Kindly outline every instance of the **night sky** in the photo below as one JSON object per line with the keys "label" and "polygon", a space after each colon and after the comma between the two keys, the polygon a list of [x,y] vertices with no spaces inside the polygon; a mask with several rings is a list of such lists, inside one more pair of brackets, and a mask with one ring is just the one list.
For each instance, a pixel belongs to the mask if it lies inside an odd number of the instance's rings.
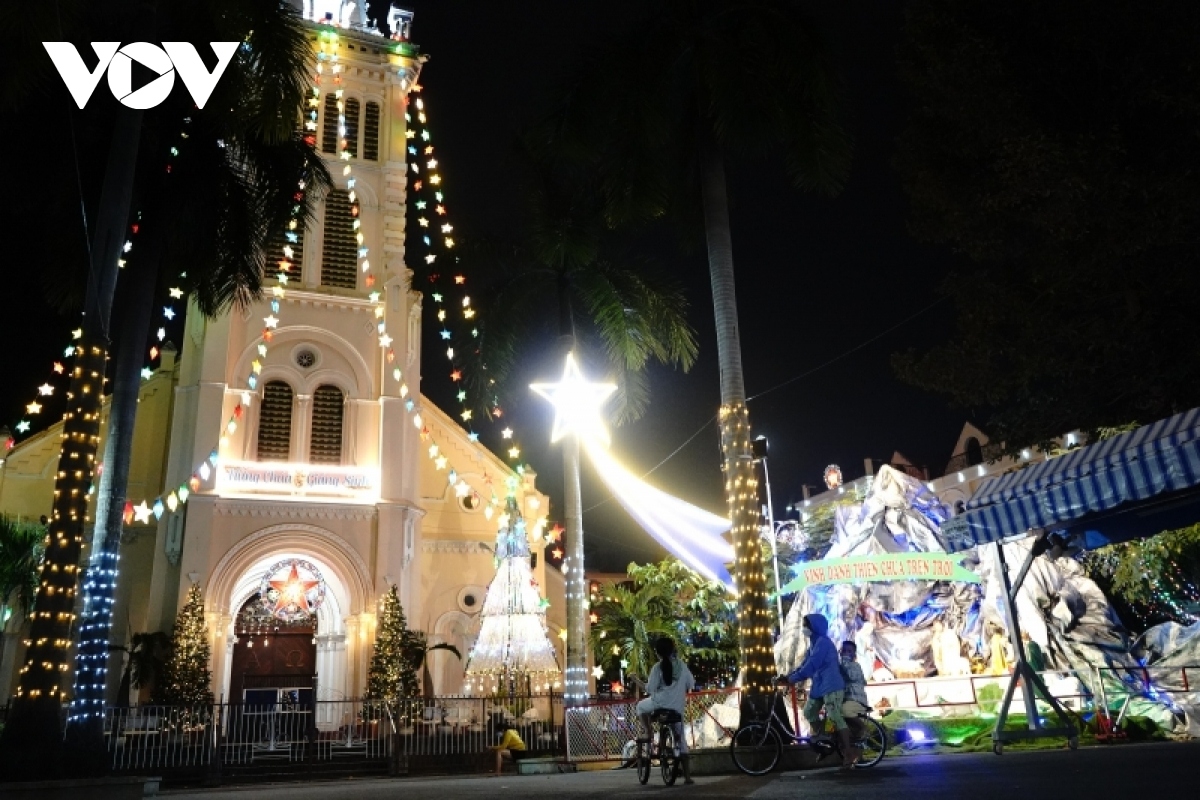
{"label": "night sky", "polygon": [[[947,250],[917,242],[906,232],[907,203],[891,161],[906,108],[895,65],[904,7],[898,0],[827,0],[812,6],[833,45],[847,91],[848,123],[856,144],[852,175],[837,199],[802,195],[791,188],[777,163],[734,163],[729,169],[735,259],[745,377],[753,429],[770,440],[772,489],[777,511],[801,494],[801,484],[819,485],[825,465],[838,462],[849,480],[863,475],[863,458],[888,460],[896,449],[938,475],[949,458],[966,414],[895,379],[888,360],[894,351],[937,344],[950,334],[949,303],[938,304],[937,286],[956,259]],[[625,1],[525,0],[518,3],[481,3],[476,0],[414,0],[414,40],[431,58],[421,78],[453,223],[460,235],[501,234],[517,223],[510,200],[515,176],[508,155],[512,134],[561,76],[579,49],[592,46],[626,22],[639,4]],[[667,236],[647,246],[653,258],[686,286],[701,347],[700,361],[689,374],[653,369],[651,408],[644,419],[614,432],[612,451],[637,474],[647,471],[697,434],[648,478],[656,486],[718,513],[724,513],[715,412],[720,398],[707,266],[701,249],[683,254]],[[41,306],[36,265],[7,264],[0,332],[9,352],[0,391],[0,419],[13,425],[76,323]],[[629,561],[658,558],[664,551],[632,523],[585,467],[584,500],[588,568],[621,571]],[[548,442],[551,417],[545,403],[532,395],[505,420],[517,430],[525,455],[539,473],[538,485],[552,495],[552,518],[561,514],[561,460]],[[437,359],[426,354],[424,392],[439,401],[451,391]],[[547,360],[543,377],[556,380],[562,366]],[[480,424],[484,441],[499,442],[488,423]]]}

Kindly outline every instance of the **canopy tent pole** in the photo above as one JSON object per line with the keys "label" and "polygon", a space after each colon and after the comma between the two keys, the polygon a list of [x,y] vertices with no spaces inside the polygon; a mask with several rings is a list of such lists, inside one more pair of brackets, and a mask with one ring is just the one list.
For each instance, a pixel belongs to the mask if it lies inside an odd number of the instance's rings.
{"label": "canopy tent pole", "polygon": [[[1078,747],[1078,733],[1066,710],[1048,690],[1041,678],[1028,662],[1022,639],[1016,604],[1016,598],[1035,558],[1044,549],[1036,546],[1046,538],[1043,531],[1027,556],[1014,582],[1009,579],[1007,561],[1004,554],[1003,542],[996,542],[996,555],[1004,600],[1009,623],[1009,633],[1016,659],[1016,663],[1000,709],[992,736],[994,753],[1002,755],[1004,742],[1059,736],[1065,736],[1071,749]],[[1006,731],[1005,727],[1018,680],[1022,689],[1027,721],[1027,731]],[[1050,706],[1063,725],[1059,728],[1043,728],[1037,708],[1037,694]]]}

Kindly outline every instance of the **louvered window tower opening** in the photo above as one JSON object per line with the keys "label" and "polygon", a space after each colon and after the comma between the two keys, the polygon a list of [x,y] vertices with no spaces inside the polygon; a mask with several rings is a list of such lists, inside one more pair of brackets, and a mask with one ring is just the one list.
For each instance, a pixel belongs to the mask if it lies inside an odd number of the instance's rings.
{"label": "louvered window tower opening", "polygon": [[322,130],[322,152],[335,154],[338,150],[338,118],[337,99],[333,93],[327,93],[324,102]]}
{"label": "louvered window tower opening", "polygon": [[324,232],[324,243],[321,268],[321,284],[325,286],[353,289],[357,287],[357,246],[348,192],[338,189],[332,189],[325,199]]}
{"label": "louvered window tower opening", "polygon": [[257,441],[257,458],[261,461],[290,461],[291,424],[293,400],[293,392],[289,384],[279,381],[272,381],[265,384],[259,410]]}
{"label": "louvered window tower opening", "polygon": [[344,396],[341,390],[334,386],[322,385],[315,391],[313,398],[309,462],[315,464],[342,464],[342,448],[344,405]]}
{"label": "louvered window tower opening", "polygon": [[[268,276],[273,277],[280,271],[279,261],[288,259],[292,265],[288,273],[291,279],[299,280],[303,262],[304,242],[304,222],[298,222],[295,229],[282,228],[278,230],[270,237],[265,250],[265,271]],[[285,247],[291,248],[291,257],[286,256]]]}
{"label": "louvered window tower opening", "polygon": [[364,125],[363,159],[373,161],[378,161],[379,149],[380,106],[377,102],[367,102],[365,110]]}
{"label": "louvered window tower opening", "polygon": [[357,157],[358,153],[358,137],[360,113],[360,103],[358,99],[350,98],[345,101],[345,118],[347,149],[352,157]]}

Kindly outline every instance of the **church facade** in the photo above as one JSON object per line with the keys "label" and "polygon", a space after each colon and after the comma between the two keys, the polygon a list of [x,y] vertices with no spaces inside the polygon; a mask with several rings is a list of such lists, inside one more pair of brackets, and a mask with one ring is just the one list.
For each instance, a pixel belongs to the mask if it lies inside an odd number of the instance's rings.
{"label": "church facade", "polygon": [[[519,475],[420,394],[422,295],[413,289],[404,256],[407,161],[406,111],[421,61],[414,48],[400,49],[376,34],[339,31],[336,38],[353,183],[348,186],[342,168],[336,102],[330,92],[318,110],[317,141],[336,183],[293,246],[295,264],[283,298],[265,298],[210,321],[191,308],[179,348],[166,347],[156,371],[143,383],[128,496],[134,503],[191,482],[194,490],[179,508],[125,526],[112,645],[123,646],[134,632],[168,631],[191,585],[201,586],[212,647],[213,695],[237,702],[248,691],[314,684],[320,699],[359,698],[365,689],[379,599],[396,584],[409,626],[460,649],[462,660],[447,651],[430,652],[426,686],[438,694],[457,694],[493,568],[497,521],[491,499],[512,490],[527,522],[534,578],[549,601],[550,638],[561,651],[564,614],[562,575],[546,566],[538,521],[550,510],[531,470]],[[0,465],[0,512],[29,519],[49,513],[62,424],[22,441]],[[291,628],[262,613],[264,595],[290,576],[303,582],[316,612]],[[0,690],[11,694],[22,651],[20,616],[6,622]],[[359,245],[369,246],[380,280],[369,287],[356,259]],[[116,649],[109,665],[111,701],[125,655]],[[195,482],[196,468],[216,449],[218,462]],[[275,319],[266,356],[261,355],[265,317]],[[391,345],[382,349],[377,324],[384,319]],[[350,224],[351,191],[359,210],[357,231]]]}

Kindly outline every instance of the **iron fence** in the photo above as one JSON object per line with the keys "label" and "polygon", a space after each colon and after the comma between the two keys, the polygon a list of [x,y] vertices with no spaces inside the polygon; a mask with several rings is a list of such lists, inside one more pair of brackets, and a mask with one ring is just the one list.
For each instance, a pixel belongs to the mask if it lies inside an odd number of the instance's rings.
{"label": "iron fence", "polygon": [[[636,713],[637,699],[619,699],[568,708],[566,712],[566,748],[568,761],[626,760],[632,757],[639,726]],[[740,692],[736,689],[692,693],[688,695],[683,722],[684,735],[691,749],[722,747],[727,746],[738,725]]]}
{"label": "iron fence", "polygon": [[483,755],[494,744],[505,726],[514,726],[531,751],[560,752],[563,717],[561,695],[533,695],[513,698],[445,697],[389,701],[351,700],[254,704],[219,703],[190,706],[146,706],[106,709],[105,742],[113,772],[196,770],[220,771],[224,767],[244,767],[274,763],[403,762],[412,758]]}

